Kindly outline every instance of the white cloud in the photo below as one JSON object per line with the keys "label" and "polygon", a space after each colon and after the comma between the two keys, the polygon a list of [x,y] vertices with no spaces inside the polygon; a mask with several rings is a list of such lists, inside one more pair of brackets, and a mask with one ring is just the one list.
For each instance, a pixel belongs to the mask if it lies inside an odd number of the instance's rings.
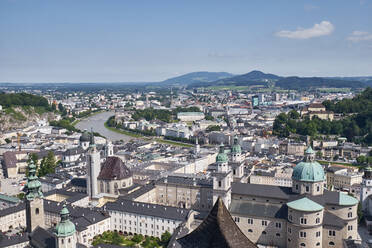
{"label": "white cloud", "polygon": [[307,39],[315,37],[323,36],[331,34],[334,30],[334,26],[331,22],[327,21],[323,21],[318,24],[314,24],[314,26],[310,28],[306,29],[300,28],[294,31],[283,30],[276,33],[277,36],[282,37],[294,39]]}
{"label": "white cloud", "polygon": [[346,38],[349,40],[353,42],[365,41],[372,40],[372,34],[368,32],[362,31],[354,31]]}

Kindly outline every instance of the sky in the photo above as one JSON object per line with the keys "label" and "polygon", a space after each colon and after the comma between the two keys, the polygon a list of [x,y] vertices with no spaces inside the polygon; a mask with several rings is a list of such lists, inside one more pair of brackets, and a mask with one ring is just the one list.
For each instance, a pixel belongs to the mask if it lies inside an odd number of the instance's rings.
{"label": "sky", "polygon": [[0,0],[0,82],[129,82],[160,81],[175,76],[195,71],[224,71],[236,74],[243,74],[255,69],[284,76],[372,76],[372,0],[201,0],[38,0]]}

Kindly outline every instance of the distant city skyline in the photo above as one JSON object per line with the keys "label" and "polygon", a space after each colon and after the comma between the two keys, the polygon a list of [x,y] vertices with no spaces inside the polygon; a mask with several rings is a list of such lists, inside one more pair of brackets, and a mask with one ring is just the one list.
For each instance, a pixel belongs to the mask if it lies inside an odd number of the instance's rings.
{"label": "distant city skyline", "polygon": [[196,71],[227,72],[235,74],[243,74],[254,70],[258,70],[283,76],[372,76],[372,0],[351,1],[345,0],[253,1],[193,1],[162,1],[78,0],[52,1],[0,0],[0,82],[154,82]]}

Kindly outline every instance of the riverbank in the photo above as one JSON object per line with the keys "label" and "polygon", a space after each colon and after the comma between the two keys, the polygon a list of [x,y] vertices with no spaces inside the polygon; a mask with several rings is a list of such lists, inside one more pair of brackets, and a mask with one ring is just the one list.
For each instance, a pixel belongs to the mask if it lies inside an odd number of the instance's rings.
{"label": "riverbank", "polygon": [[151,138],[137,133],[126,130],[116,128],[108,126],[107,120],[104,124],[105,128],[106,128],[111,131],[129,136],[134,138],[141,139],[149,141],[156,141],[156,142],[170,145],[184,147],[194,147],[192,146],[194,145],[185,143],[173,141],[161,139],[162,138]]}
{"label": "riverbank", "polygon": [[80,122],[86,119],[96,115],[107,111],[108,110],[101,110],[99,111],[93,112],[81,118],[77,119],[73,122],[70,124],[73,126],[77,125]]}

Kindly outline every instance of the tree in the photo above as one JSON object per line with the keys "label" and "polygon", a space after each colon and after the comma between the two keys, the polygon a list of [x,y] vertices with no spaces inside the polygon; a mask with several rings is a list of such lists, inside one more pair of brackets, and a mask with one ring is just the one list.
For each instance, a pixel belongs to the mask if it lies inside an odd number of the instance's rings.
{"label": "tree", "polygon": [[214,119],[214,117],[210,115],[206,115],[205,118],[205,120],[208,120],[213,121]]}
{"label": "tree", "polygon": [[288,114],[288,116],[292,119],[299,119],[300,118],[300,114],[295,110],[291,110]]}
{"label": "tree", "polygon": [[167,231],[161,235],[161,244],[165,247],[167,246],[171,238],[171,234]]}
{"label": "tree", "polygon": [[38,176],[41,177],[51,173],[55,173],[56,163],[56,161],[54,153],[51,151],[50,151],[47,156],[43,158],[40,164],[40,167],[38,171]]}
{"label": "tree", "polygon": [[112,236],[111,243],[111,244],[115,245],[119,245],[123,243],[125,239],[124,238],[124,237],[117,232],[114,232]]}
{"label": "tree", "polygon": [[323,155],[321,151],[317,151],[316,153],[316,157],[320,159],[324,156]]}
{"label": "tree", "polygon": [[7,144],[11,143],[11,140],[8,138],[6,138],[5,141]]}
{"label": "tree", "polygon": [[363,164],[367,162],[367,160],[365,156],[361,155],[362,156],[357,157],[357,159],[356,159],[358,164]]}

